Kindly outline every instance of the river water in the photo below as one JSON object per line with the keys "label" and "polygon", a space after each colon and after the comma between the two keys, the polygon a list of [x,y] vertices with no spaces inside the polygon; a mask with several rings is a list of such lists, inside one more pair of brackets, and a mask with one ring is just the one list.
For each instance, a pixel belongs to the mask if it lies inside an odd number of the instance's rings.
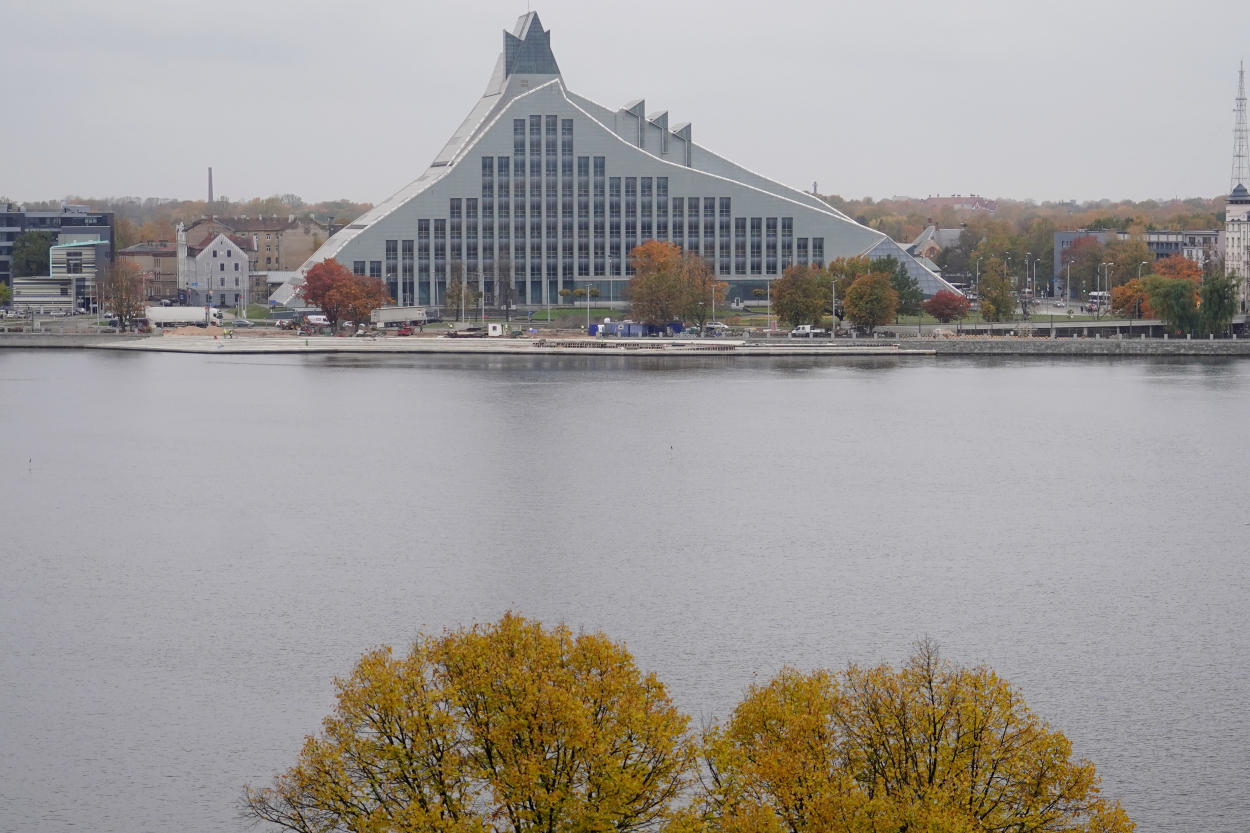
{"label": "river water", "polygon": [[748,686],[788,663],[805,668],[903,661],[917,637],[933,636],[954,661],[988,663],[1022,689],[1032,706],[1099,767],[1107,795],[1121,798],[1142,832],[1242,832],[1250,815],[1247,444],[1250,362],[1181,360],[733,359],[438,357],[232,357],[0,350],[0,829],[7,831],[236,831],[239,789],[284,768],[332,705],[332,680],[368,648],[515,611],[624,639],[642,667],[656,670],[695,721],[724,716]]}

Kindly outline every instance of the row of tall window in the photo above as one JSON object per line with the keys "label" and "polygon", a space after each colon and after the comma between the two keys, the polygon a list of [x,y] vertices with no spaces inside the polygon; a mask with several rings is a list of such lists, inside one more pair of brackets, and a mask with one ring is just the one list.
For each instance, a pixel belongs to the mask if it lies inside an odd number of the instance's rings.
{"label": "row of tall window", "polygon": [[[497,270],[510,267],[517,304],[555,303],[561,288],[571,289],[575,278],[632,276],[628,252],[646,240],[668,241],[703,256],[718,275],[776,274],[793,263],[823,265],[823,238],[793,238],[793,218],[733,218],[730,197],[670,196],[668,177],[606,177],[606,157],[575,156],[573,120],[535,115],[513,120],[513,156],[481,157],[481,197],[450,198],[447,219],[419,219],[417,240],[386,241],[383,261],[354,261],[354,272],[384,279],[394,298],[401,303],[440,303],[447,279],[482,281],[482,291],[492,297]],[[749,259],[745,240],[748,221],[752,233]]]}

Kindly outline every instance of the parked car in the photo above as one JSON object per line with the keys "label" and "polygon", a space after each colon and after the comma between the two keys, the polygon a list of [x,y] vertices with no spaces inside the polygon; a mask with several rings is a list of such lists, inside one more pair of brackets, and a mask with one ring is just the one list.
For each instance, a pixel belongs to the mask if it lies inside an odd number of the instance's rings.
{"label": "parked car", "polygon": [[827,335],[827,331],[823,329],[815,328],[811,325],[798,325],[789,334],[789,338],[809,338]]}
{"label": "parked car", "polygon": [[257,325],[249,320],[245,319],[237,319],[232,322],[234,327],[239,328],[251,328]]}

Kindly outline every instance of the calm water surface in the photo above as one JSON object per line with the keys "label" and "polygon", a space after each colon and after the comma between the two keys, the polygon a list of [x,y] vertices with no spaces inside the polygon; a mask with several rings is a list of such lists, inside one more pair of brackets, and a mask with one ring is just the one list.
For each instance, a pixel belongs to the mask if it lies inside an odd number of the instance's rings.
{"label": "calm water surface", "polygon": [[331,680],[370,647],[516,611],[625,639],[642,667],[656,669],[695,720],[725,715],[749,683],[789,663],[805,668],[903,660],[916,637],[935,636],[954,660],[992,663],[1102,771],[1106,793],[1121,798],[1142,831],[1245,831],[1250,812],[1247,442],[1250,363],[1185,361],[729,360],[268,357],[242,358],[3,350],[0,374],[0,830],[223,831],[243,829],[235,810],[240,787],[284,768],[332,705]]}

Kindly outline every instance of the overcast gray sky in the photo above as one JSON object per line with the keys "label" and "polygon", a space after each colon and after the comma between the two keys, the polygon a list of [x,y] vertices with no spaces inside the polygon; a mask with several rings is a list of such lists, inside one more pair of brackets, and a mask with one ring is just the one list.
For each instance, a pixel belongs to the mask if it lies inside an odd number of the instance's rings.
{"label": "overcast gray sky", "polygon": [[[645,97],[649,111],[670,110],[670,123],[692,121],[696,142],[783,183],[848,197],[968,193],[1037,200],[1214,196],[1228,189],[1238,62],[1247,52],[1250,6],[1243,2],[936,2],[723,2],[550,0],[536,5],[569,88],[609,106]],[[524,2],[356,0],[215,0],[198,4],[174,0],[0,0],[0,50],[7,72],[0,145],[0,194],[21,200],[78,195],[203,198],[206,167],[213,166],[217,194],[235,199],[291,192],[311,201],[341,197],[377,203],[419,175],[481,95],[501,46],[501,31],[527,10]]]}

